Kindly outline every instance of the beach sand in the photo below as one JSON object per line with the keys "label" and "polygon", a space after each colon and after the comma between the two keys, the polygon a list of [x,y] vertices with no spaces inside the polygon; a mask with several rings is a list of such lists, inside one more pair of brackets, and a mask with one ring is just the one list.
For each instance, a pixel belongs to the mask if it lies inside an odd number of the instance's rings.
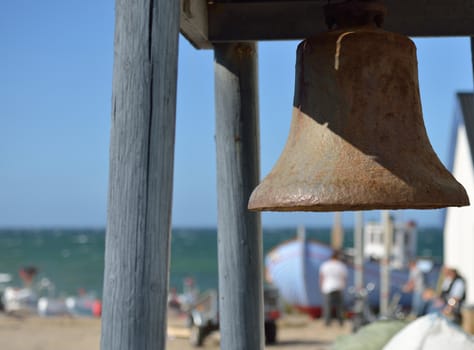
{"label": "beach sand", "polygon": [[[69,318],[65,317],[43,318],[32,316],[22,318],[0,315],[0,349],[11,350],[100,350],[100,328],[101,324],[99,319]],[[320,320],[313,320],[303,315],[290,315],[282,318],[278,325],[278,344],[266,347],[266,349],[307,350],[329,350],[332,342],[337,336],[350,333],[350,325],[347,321],[342,328],[336,322],[330,327],[325,327]],[[195,349],[189,343],[189,331],[184,325],[184,319],[170,318],[168,324],[167,350],[188,350]],[[219,333],[215,332],[206,338],[203,349],[219,349]]]}

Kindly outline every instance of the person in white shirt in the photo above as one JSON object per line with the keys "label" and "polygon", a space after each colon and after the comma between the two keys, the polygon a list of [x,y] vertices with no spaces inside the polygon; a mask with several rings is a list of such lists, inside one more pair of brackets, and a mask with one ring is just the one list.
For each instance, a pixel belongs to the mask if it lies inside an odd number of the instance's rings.
{"label": "person in white shirt", "polygon": [[339,254],[336,250],[332,255],[330,259],[321,264],[319,271],[319,283],[323,298],[323,313],[326,326],[330,325],[332,317],[332,311],[334,307],[340,325],[342,326],[344,321],[344,314],[343,316],[344,308],[344,291],[346,287],[348,272],[346,265],[339,259]]}

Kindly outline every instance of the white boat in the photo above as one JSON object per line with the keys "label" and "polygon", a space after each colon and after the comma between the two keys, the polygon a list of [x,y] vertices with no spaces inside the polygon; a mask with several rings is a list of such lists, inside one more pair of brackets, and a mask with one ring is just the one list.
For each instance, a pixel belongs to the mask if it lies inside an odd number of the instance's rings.
{"label": "white boat", "polygon": [[[308,240],[300,231],[297,238],[278,245],[265,256],[266,277],[268,281],[277,287],[283,300],[294,307],[315,317],[321,316],[322,297],[319,287],[319,266],[333,254],[333,248],[320,242]],[[366,254],[373,258],[365,259],[363,266],[364,272],[364,284],[371,282],[375,284],[375,288],[369,296],[369,302],[374,307],[379,307],[380,283],[380,265],[375,247],[375,242],[383,243],[378,235],[381,231],[380,224],[370,223],[365,226],[365,235],[372,237],[374,241],[366,250]],[[408,268],[396,262],[390,269],[390,296],[400,295],[399,303],[403,306],[409,307],[411,302],[411,293],[401,293],[401,288],[408,279]],[[410,236],[416,233],[412,222],[396,227],[394,238]],[[346,254],[345,257],[349,272],[348,283],[352,284],[354,280],[354,266],[352,256]],[[438,279],[439,266],[430,265],[430,271],[425,271],[429,282],[433,283]],[[352,297],[346,289],[345,300],[348,307],[352,302]],[[412,249],[411,240],[401,240],[407,250]]]}
{"label": "white boat", "polygon": [[5,312],[10,313],[36,313],[36,309],[38,300],[37,294],[30,288],[23,288],[5,287],[2,297],[2,301],[4,308]]}
{"label": "white boat", "polygon": [[[5,287],[1,296],[1,303],[5,312],[13,314],[36,314],[40,316],[58,316],[62,315],[77,316],[100,317],[102,309],[101,301],[92,294],[84,293],[80,295],[63,298],[54,297],[55,286],[48,278],[42,278],[39,282],[31,287],[25,287],[21,288],[10,286]],[[11,282],[11,275],[10,279],[4,278],[5,283]]]}
{"label": "white boat", "polygon": [[[12,281],[12,277],[11,274],[5,273],[0,273],[0,287],[11,282]],[[2,290],[1,288],[0,291]]]}

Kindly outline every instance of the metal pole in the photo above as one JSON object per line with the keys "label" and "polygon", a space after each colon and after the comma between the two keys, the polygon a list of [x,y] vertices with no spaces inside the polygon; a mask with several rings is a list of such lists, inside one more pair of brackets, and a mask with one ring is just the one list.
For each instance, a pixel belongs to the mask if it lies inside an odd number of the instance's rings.
{"label": "metal pole", "polygon": [[110,165],[105,260],[101,346],[102,350],[153,350],[165,348],[170,238],[175,129],[176,91],[179,20],[179,1],[153,0],[116,0],[116,10],[110,156]]}
{"label": "metal pole", "polygon": [[338,250],[342,249],[343,245],[344,237],[344,232],[342,224],[341,212],[334,212],[334,220],[333,227],[331,233],[331,245],[333,249]]}
{"label": "metal pole", "polygon": [[260,214],[248,211],[247,207],[250,194],[259,182],[259,146],[257,47],[254,43],[215,44],[215,79],[216,123],[218,222],[219,300],[221,340],[221,350],[254,350],[263,349],[263,292],[262,235]]}
{"label": "metal pole", "polygon": [[364,276],[363,263],[364,259],[363,242],[363,212],[358,210],[355,214],[354,244],[354,266],[355,270],[354,277],[354,283],[356,290],[361,290],[364,286]]}
{"label": "metal pole", "polygon": [[392,243],[393,235],[393,227],[391,222],[390,213],[388,210],[382,210],[381,214],[384,236],[384,254],[381,260],[380,273],[380,279],[381,283],[380,290],[380,312],[381,316],[387,316],[388,312],[390,293],[390,259]]}

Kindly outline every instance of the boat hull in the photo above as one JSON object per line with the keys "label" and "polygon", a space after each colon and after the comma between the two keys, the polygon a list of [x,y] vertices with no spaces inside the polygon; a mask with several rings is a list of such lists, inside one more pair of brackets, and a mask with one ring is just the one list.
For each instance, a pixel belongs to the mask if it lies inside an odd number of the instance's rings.
{"label": "boat hull", "polygon": [[[319,269],[322,263],[330,258],[333,252],[332,248],[319,242],[296,239],[280,245],[268,253],[265,259],[266,275],[268,281],[277,287],[283,300],[301,311],[309,314],[314,317],[320,317],[323,298],[319,286]],[[408,269],[391,269],[390,274],[390,299],[396,295],[400,296],[399,304],[406,309],[410,307],[412,294],[402,292],[402,286],[407,282],[409,274]],[[380,299],[380,264],[376,261],[365,261],[364,266],[364,283],[375,283],[375,288],[369,295],[369,303],[374,308],[378,308]],[[348,272],[348,287],[353,285],[355,266],[347,260]],[[347,310],[353,304],[353,297],[349,292],[349,288],[346,288],[344,298]],[[426,277],[431,284],[437,279],[437,273],[434,268]]]}

